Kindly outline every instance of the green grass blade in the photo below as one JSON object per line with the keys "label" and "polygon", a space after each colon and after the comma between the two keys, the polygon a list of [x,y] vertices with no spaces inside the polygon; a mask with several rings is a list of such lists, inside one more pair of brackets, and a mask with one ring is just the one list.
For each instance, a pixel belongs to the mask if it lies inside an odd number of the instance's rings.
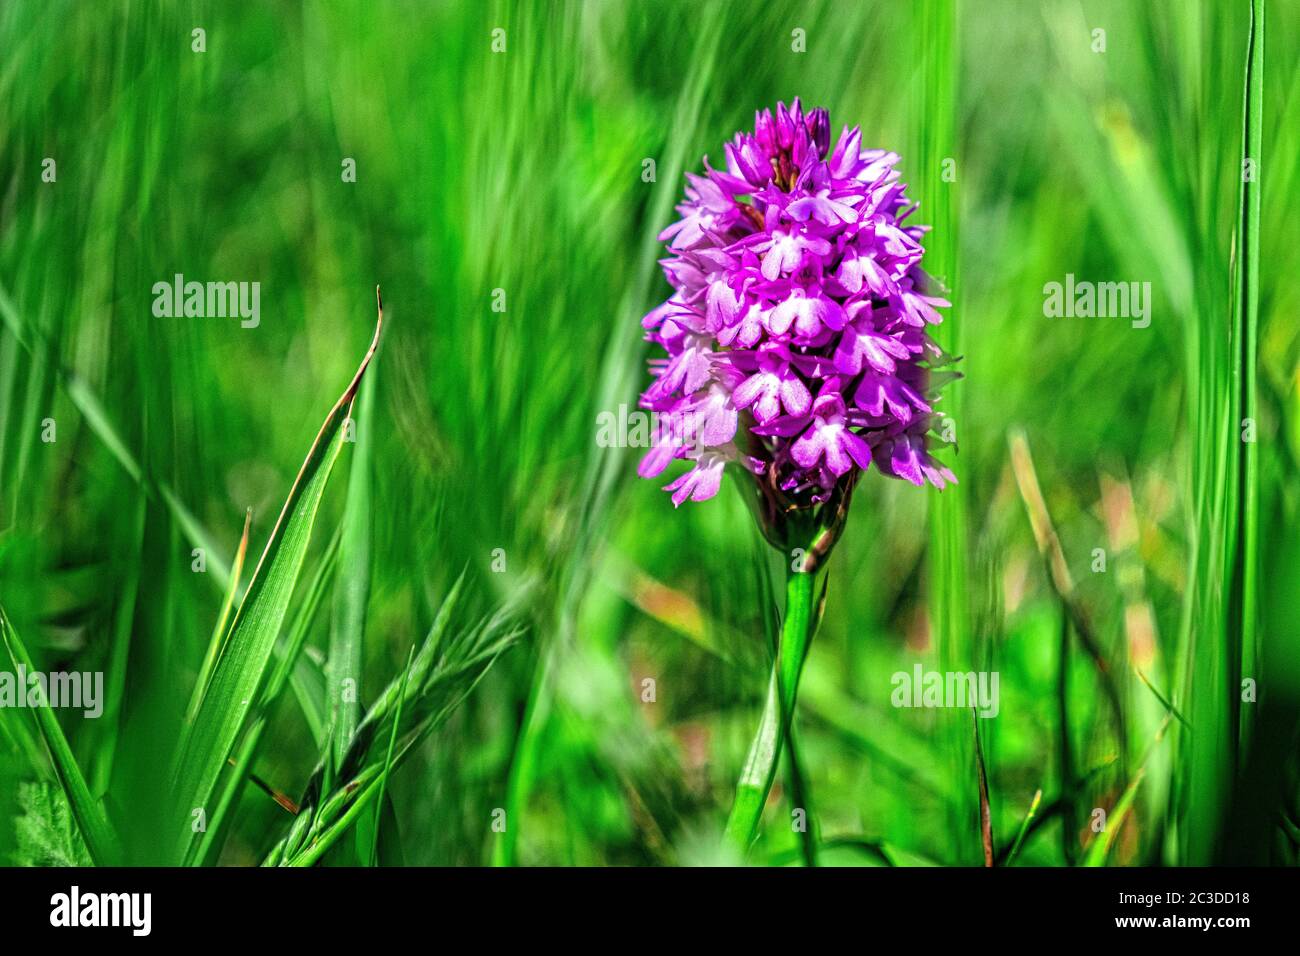
{"label": "green grass blade", "polygon": [[339,556],[339,575],[334,594],[327,665],[327,692],[331,710],[331,730],[336,759],[341,760],[356,729],[360,711],[359,697],[362,665],[362,650],[371,576],[372,501],[373,414],[375,373],[373,367],[361,389],[357,403],[356,436],[342,526],[342,538]]}
{"label": "green grass blade", "polygon": [[1142,671],[1134,669],[1140,680],[1165,709],[1167,713],[1172,715],[1185,728],[1190,731],[1192,726],[1173,704],[1151,682]]}
{"label": "green grass blade", "polygon": [[293,486],[253,576],[231,630],[225,652],[219,660],[193,728],[179,757],[175,785],[178,796],[179,858],[183,858],[189,845],[195,841],[188,822],[196,809],[208,812],[218,781],[254,707],[305,556],[316,515],[332,468],[344,444],[342,426],[350,411],[359,386],[377,346],[382,326],[382,307],[373,340],[352,381],[326,417]]}
{"label": "green grass blade", "polygon": [[[919,201],[918,218],[934,229],[926,238],[926,271],[948,288],[953,305],[934,332],[935,341],[952,355],[963,355],[962,291],[958,282],[956,185],[941,178],[945,160],[958,155],[956,140],[957,5],[951,0],[925,0],[913,8],[917,21],[914,31],[916,64],[911,149],[903,164]],[[941,670],[966,671],[975,667],[977,653],[970,623],[966,483],[929,495],[928,610]],[[981,856],[979,842],[968,823],[977,811],[968,788],[958,788],[946,809],[953,856],[962,863],[975,863]],[[974,773],[968,735],[963,721],[955,716],[944,721],[941,737],[949,776],[953,779],[970,779]],[[959,436],[964,425],[962,381],[950,383],[935,413],[954,422]]]}
{"label": "green grass blade", "polygon": [[[341,534],[337,530],[319,563],[296,613],[285,640],[275,647],[276,661],[262,694],[260,708],[237,747],[232,770],[223,776],[213,810],[208,816],[206,831],[191,846],[185,862],[189,864],[208,865],[215,863],[231,820],[231,812],[247,778],[268,721],[270,709],[279,698],[289,677],[295,670],[311,626],[321,605],[323,595],[336,567]],[[316,744],[323,745],[324,737],[323,718],[320,724],[313,722],[314,712],[304,705],[303,711]]]}
{"label": "green grass blade", "polygon": [[[120,842],[102,807],[93,797],[54,712],[45,699],[33,709],[39,729],[48,749],[56,773],[65,793],[92,858],[97,865],[115,865],[124,861]],[[0,605],[0,633],[16,673],[20,666],[29,673],[36,670],[27,650],[3,609]]]}
{"label": "green grass blade", "polygon": [[[1257,387],[1260,280],[1261,185],[1258,172],[1262,165],[1262,134],[1264,103],[1264,0],[1251,0],[1251,22],[1245,76],[1242,164],[1243,171],[1238,199],[1240,240],[1234,278],[1236,318],[1238,378],[1241,428],[1248,421],[1258,430]],[[1240,540],[1234,583],[1235,626],[1240,650],[1240,676],[1257,679],[1258,648],[1256,630],[1259,533],[1259,470],[1257,441],[1241,443],[1239,505]],[[1250,739],[1250,707],[1240,713],[1239,736],[1243,747]],[[1244,172],[1248,164],[1253,164],[1256,174],[1248,178]]]}
{"label": "green grass blade", "polygon": [[[1175,690],[1174,698],[1185,702],[1194,734],[1179,729],[1184,772],[1174,795],[1182,865],[1207,865],[1213,860],[1240,761],[1239,745],[1248,732],[1240,682],[1255,665],[1258,549],[1257,444],[1246,439],[1247,418],[1259,429],[1255,400],[1259,270],[1259,158],[1263,104],[1263,3],[1249,4],[1242,100],[1242,147],[1238,159],[1238,184],[1229,266],[1214,277],[1233,294],[1213,299],[1228,317],[1228,335],[1224,335],[1221,321],[1208,310],[1200,325],[1197,343],[1201,363],[1195,374],[1196,405],[1193,476],[1196,499],[1196,522],[1189,564],[1192,573],[1183,623],[1183,685]],[[1224,9],[1224,26],[1240,24],[1244,6]],[[1255,176],[1247,180],[1245,159],[1255,160]],[[1212,230],[1204,238],[1209,249],[1219,240]]]}
{"label": "green grass blade", "polygon": [[321,747],[329,731],[323,656],[309,648],[307,653],[300,655],[289,675],[290,687],[307,724],[313,741]]}
{"label": "green grass blade", "polygon": [[1089,845],[1083,863],[1086,867],[1096,867],[1104,864],[1124,824],[1132,809],[1138,788],[1145,774],[1145,767],[1140,767],[1107,818],[1104,831],[1096,836]]}
{"label": "green grass blade", "polygon": [[[392,767],[397,734],[401,719],[402,707],[406,693],[407,685],[415,650],[414,645],[408,654],[408,661],[403,671],[398,697],[398,702],[388,744],[380,780],[379,795],[377,805],[383,807],[388,779]],[[377,813],[373,828],[369,865],[373,867],[377,865],[381,816]]]}
{"label": "green grass blade", "polygon": [[1002,865],[1011,866],[1018,855],[1032,823],[1038,811],[1042,797],[1042,791],[1040,787],[1035,793],[1032,799],[1028,810],[1022,822],[1014,842]]}
{"label": "green grass blade", "polygon": [[229,632],[228,625],[241,578],[249,537],[252,513],[250,508],[246,514],[242,535],[231,568],[230,577],[216,625],[211,635],[208,648],[198,674],[186,715],[186,725],[192,725],[200,707],[214,668],[220,656]]}

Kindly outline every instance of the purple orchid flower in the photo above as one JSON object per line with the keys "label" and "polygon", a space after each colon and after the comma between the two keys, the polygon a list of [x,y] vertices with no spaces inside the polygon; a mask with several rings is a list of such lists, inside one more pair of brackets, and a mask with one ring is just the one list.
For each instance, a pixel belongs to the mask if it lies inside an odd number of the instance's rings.
{"label": "purple orchid flower", "polygon": [[927,442],[939,378],[930,372],[951,359],[925,333],[949,305],[921,267],[926,228],[904,222],[915,209],[896,169],[897,153],[862,149],[860,128],[844,128],[832,150],[829,114],[821,107],[805,114],[799,99],[756,114],[753,132],[738,132],[724,147],[726,167],[689,175],[679,219],[658,237],[671,243],[662,266],[675,293],[643,319],[648,339],[667,353],[650,364],[655,378],[640,402],[669,422],[694,424],[694,442],[656,440],[639,471],[649,478],[680,458],[694,466],[667,485],[675,505],[716,495],[726,463],[735,463],[755,475],[763,495],[784,494],[771,513],[816,506],[845,491],[874,462],[881,474],[941,488],[956,478],[930,455]]}

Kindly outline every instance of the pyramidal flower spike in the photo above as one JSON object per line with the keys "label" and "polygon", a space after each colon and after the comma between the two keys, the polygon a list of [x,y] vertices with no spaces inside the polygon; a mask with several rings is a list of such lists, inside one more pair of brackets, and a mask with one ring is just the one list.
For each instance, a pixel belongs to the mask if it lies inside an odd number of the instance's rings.
{"label": "pyramidal flower spike", "polygon": [[666,486],[675,506],[717,495],[724,467],[749,473],[748,488],[764,533],[772,544],[787,551],[810,533],[839,531],[824,520],[842,515],[855,482],[872,467],[885,476],[941,488],[956,478],[928,452],[928,439],[935,416],[931,371],[952,361],[926,333],[948,305],[922,267],[926,227],[908,221],[915,208],[896,169],[897,153],[861,147],[861,129],[844,127],[832,149],[830,116],[822,107],[805,113],[799,99],[756,114],[753,132],[738,132],[725,147],[725,169],[714,169],[705,157],[703,175],[688,174],[685,201],[676,207],[680,218],[659,234],[669,251],[662,264],[674,294],[642,320],[649,340],[664,351],[650,364],[654,378],[640,403],[665,423],[638,472],[652,478],[678,458],[693,466]]}
{"label": "pyramidal flower spike", "polygon": [[738,132],[724,147],[725,167],[715,169],[705,156],[703,174],[689,173],[678,219],[658,236],[668,247],[662,265],[673,294],[643,318],[648,340],[663,351],[650,359],[654,379],[639,400],[660,425],[638,471],[645,478],[657,477],[678,459],[691,466],[665,486],[676,506],[718,495],[726,470],[736,473],[767,542],[792,557],[782,634],[764,718],[743,775],[727,831],[744,847],[752,838],[770,785],[804,655],[821,613],[825,561],[843,530],[853,489],[866,471],[940,489],[957,479],[928,450],[940,383],[955,375],[933,372],[953,362],[926,332],[949,304],[923,269],[925,227],[909,221],[917,206],[907,198],[893,151],[862,148],[860,127],[844,127],[833,146],[829,113],[821,107],[806,113],[798,100],[756,113],[752,132]]}

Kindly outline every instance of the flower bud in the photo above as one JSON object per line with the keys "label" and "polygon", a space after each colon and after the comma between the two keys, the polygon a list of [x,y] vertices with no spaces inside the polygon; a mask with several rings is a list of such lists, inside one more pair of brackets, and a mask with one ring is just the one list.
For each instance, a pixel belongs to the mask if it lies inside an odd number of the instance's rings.
{"label": "flower bud", "polygon": [[807,117],[806,124],[817,150],[818,157],[824,159],[829,149],[830,139],[830,125],[828,111],[824,108],[820,107],[813,110]]}

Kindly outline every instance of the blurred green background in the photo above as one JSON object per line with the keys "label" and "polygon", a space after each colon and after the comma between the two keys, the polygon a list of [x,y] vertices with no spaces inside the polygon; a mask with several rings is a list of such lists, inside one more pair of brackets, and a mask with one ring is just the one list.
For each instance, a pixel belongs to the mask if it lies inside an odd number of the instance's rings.
{"label": "blurred green background", "polygon": [[[252,768],[260,780],[297,801],[318,757],[304,702],[357,583],[364,612],[360,698],[365,707],[399,670],[461,570],[475,614],[516,600],[528,633],[391,778],[385,859],[415,864],[683,864],[734,861],[719,836],[766,684],[765,582],[782,573],[734,490],[675,512],[659,484],[636,479],[637,450],[597,447],[596,415],[634,402],[648,380],[639,318],[668,294],[654,237],[671,219],[684,179],[761,109],[797,95],[894,151],[933,232],[929,268],[954,291],[944,342],[962,354],[964,379],[945,400],[959,447],[944,454],[961,483],[941,495],[868,474],[831,564],[829,603],[801,687],[797,751],[819,863],[982,863],[975,725],[968,711],[891,708],[891,674],[914,667],[998,671],[1001,712],[978,726],[996,858],[1023,864],[1294,861],[1300,838],[1296,753],[1300,660],[1295,623],[1300,582],[1300,225],[1300,18],[1295,0],[1269,0],[1265,38],[1259,226],[1254,459],[1241,443],[1243,326],[1235,324],[1249,2],[819,2],[642,0],[223,4],[10,0],[0,17],[0,602],[45,669],[105,670],[110,708],[98,722],[59,714],[78,761],[138,863],[158,861],[164,841],[151,812],[221,601],[246,509],[252,508],[251,568],[323,417],[350,379],[373,333],[375,284],[382,285],[387,329],[359,418],[369,437],[368,549],[353,547],[328,575],[293,691],[281,694]],[[67,807],[21,796],[20,782],[55,779],[22,711],[0,709],[0,859],[52,863]],[[1151,282],[1151,323],[1044,317],[1043,284],[1076,279]],[[260,282],[261,323],[152,315],[154,282],[186,279]],[[251,784],[236,806],[220,862],[257,864],[290,826],[289,813]],[[358,446],[347,444],[321,510],[296,604],[346,514]],[[787,776],[780,775],[751,863],[798,862]],[[191,570],[198,544],[209,546],[207,573]],[[1258,699],[1238,704],[1247,677]]]}

